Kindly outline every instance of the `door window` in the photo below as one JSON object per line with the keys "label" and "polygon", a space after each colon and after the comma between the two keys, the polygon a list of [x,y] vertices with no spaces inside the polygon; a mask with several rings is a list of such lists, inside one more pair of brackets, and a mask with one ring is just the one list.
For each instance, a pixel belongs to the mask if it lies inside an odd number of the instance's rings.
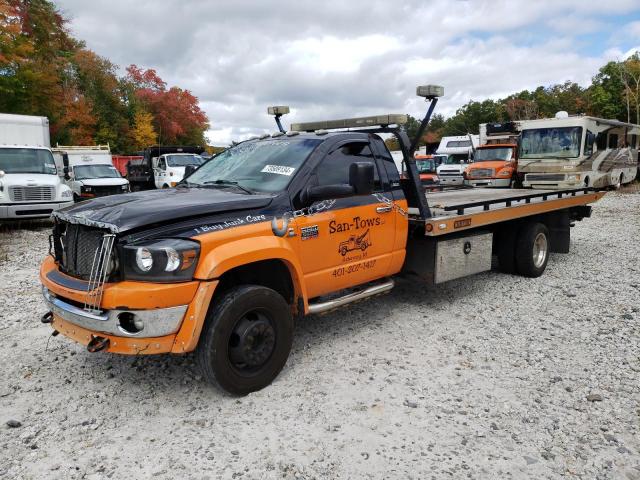
{"label": "door window", "polygon": [[376,162],[370,147],[367,143],[359,142],[354,142],[343,145],[328,155],[317,168],[316,173],[319,186],[325,185],[344,184],[349,184],[349,169],[351,164],[355,162],[368,162],[373,164],[374,168],[374,186],[373,190],[377,192],[382,191],[382,186]]}

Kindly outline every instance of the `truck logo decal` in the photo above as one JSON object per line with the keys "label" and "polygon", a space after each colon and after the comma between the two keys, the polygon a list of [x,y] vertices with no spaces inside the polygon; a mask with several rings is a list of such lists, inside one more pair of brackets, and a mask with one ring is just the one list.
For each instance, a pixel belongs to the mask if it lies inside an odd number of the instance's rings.
{"label": "truck logo decal", "polygon": [[468,219],[456,220],[454,223],[454,229],[465,227],[467,227],[471,225],[471,220],[470,218]]}
{"label": "truck logo decal", "polygon": [[317,225],[311,225],[313,226],[302,227],[301,230],[301,240],[308,240],[313,238],[317,238],[319,235],[319,226]]}
{"label": "truck logo decal", "polygon": [[369,228],[383,224],[382,219],[379,217],[365,218],[357,216],[353,217],[351,222],[339,222],[332,220],[329,224],[329,234],[351,231],[349,230],[357,230],[365,228]]}
{"label": "truck logo decal", "polygon": [[278,227],[278,219],[275,217],[273,217],[271,224],[272,231],[275,236],[282,237],[286,235],[290,221],[291,214],[287,211],[282,217],[282,227]]}
{"label": "truck logo decal", "polygon": [[355,250],[359,250],[363,252],[367,250],[371,246],[370,229],[368,229],[360,235],[351,235],[347,240],[340,242],[338,252],[344,257],[349,252]]}

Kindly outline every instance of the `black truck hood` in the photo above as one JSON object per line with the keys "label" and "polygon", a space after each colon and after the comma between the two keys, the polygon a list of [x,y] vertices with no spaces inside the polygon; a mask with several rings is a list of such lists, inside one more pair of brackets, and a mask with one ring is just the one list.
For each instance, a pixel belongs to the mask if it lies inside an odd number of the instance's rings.
{"label": "black truck hood", "polygon": [[67,222],[107,229],[114,233],[120,233],[146,226],[152,226],[176,222],[186,219],[218,213],[266,207],[271,203],[272,197],[268,195],[252,195],[240,193],[224,188],[177,188],[173,189],[154,190],[109,196],[86,201],[52,213],[53,217]]}

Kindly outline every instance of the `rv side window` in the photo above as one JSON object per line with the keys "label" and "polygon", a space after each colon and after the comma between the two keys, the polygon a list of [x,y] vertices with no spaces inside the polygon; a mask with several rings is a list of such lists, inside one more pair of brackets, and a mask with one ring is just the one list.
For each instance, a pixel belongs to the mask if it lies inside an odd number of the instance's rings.
{"label": "rv side window", "polygon": [[351,163],[358,162],[370,162],[374,164],[374,191],[382,191],[382,187],[378,170],[373,154],[369,145],[365,143],[358,142],[356,143],[349,143],[342,146],[328,155],[317,168],[316,173],[319,185],[349,184],[349,170]]}
{"label": "rv side window", "polygon": [[638,136],[636,134],[632,134],[631,137],[630,143],[630,147],[633,149],[636,149],[637,147],[637,140]]}
{"label": "rv side window", "polygon": [[595,140],[595,136],[592,132],[587,130],[585,142],[584,153],[585,156],[590,156],[593,152],[593,147]]}
{"label": "rv side window", "polygon": [[602,132],[597,135],[597,147],[598,151],[602,151],[607,149],[607,134],[606,132]]}
{"label": "rv side window", "polygon": [[608,148],[611,149],[617,149],[618,147],[618,134],[614,134],[613,133],[609,134]]}

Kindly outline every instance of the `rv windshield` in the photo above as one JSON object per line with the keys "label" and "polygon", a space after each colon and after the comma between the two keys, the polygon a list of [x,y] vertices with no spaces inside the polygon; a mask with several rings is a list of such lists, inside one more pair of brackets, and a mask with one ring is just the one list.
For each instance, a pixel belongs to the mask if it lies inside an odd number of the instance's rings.
{"label": "rv windshield", "polygon": [[579,156],[582,133],[582,127],[562,127],[560,128],[547,128],[524,130],[522,132],[520,152],[520,158],[537,158],[541,159],[548,158],[574,158]]}
{"label": "rv windshield", "polygon": [[190,187],[209,187],[213,188],[237,185],[238,189],[245,190],[267,192],[276,192],[284,190],[296,172],[318,144],[324,140],[312,138],[294,138],[270,139],[244,142],[226,150],[207,162],[180,184]]}
{"label": "rv windshield", "polygon": [[166,156],[168,167],[183,167],[189,165],[200,165],[204,163],[204,161],[202,157],[198,155],[186,155],[168,155]]}
{"label": "rv windshield", "polygon": [[121,178],[120,174],[114,166],[110,165],[102,165],[84,165],[76,166],[73,168],[75,180],[103,178]]}
{"label": "rv windshield", "polygon": [[448,165],[454,165],[461,164],[467,162],[468,158],[468,154],[451,154],[446,157],[446,159],[444,159],[443,164]]}
{"label": "rv windshield", "polygon": [[49,150],[25,148],[0,148],[0,169],[6,173],[21,173],[44,174],[56,174],[57,172],[52,154]]}
{"label": "rv windshield", "polygon": [[503,148],[481,148],[476,150],[474,157],[474,162],[490,161],[494,160],[503,161],[510,161],[512,158],[512,149],[507,147]]}

